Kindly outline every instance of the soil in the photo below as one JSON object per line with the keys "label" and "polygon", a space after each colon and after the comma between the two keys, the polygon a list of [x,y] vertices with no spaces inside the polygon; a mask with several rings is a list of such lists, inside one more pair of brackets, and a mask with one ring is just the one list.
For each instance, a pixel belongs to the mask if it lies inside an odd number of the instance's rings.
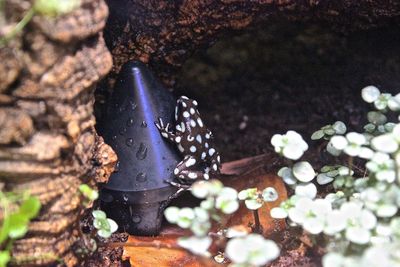
{"label": "soil", "polygon": [[[322,158],[315,156],[320,142],[311,142],[310,137],[314,131],[327,124],[340,120],[346,123],[349,129],[360,131],[366,122],[366,116],[369,106],[361,100],[360,90],[367,85],[374,85],[386,92],[398,93],[400,86],[400,38],[398,27],[355,32],[346,35],[332,31],[325,25],[282,23],[277,22],[252,29],[222,38],[209,49],[197,53],[184,65],[178,79],[175,90],[176,96],[185,95],[198,101],[200,111],[208,127],[212,130],[223,161],[229,161],[259,154],[267,153],[271,155],[271,162],[277,160],[269,141],[274,133],[284,133],[289,129],[299,131],[310,145],[310,151],[305,155],[320,167]],[[298,251],[294,250],[285,253],[273,266],[315,266],[316,258],[311,255],[307,257]],[[117,252],[103,251],[97,256],[102,266],[123,266],[112,254]],[[290,233],[282,234],[282,243],[289,244],[292,237]],[[114,261],[107,265],[102,260],[105,256]],[[91,266],[100,266],[94,261]]]}
{"label": "soil", "polygon": [[184,66],[177,82],[176,95],[184,94],[199,101],[199,108],[206,123],[213,132],[223,160],[228,161],[264,153],[272,150],[270,139],[274,133],[283,133],[291,129],[300,132],[307,142],[312,145],[310,138],[311,134],[326,124],[341,120],[352,130],[361,130],[366,121],[366,112],[370,106],[361,100],[361,89],[368,85],[375,85],[382,91],[395,93],[400,91],[400,38],[398,28],[354,32],[348,35],[333,32],[322,25],[316,25],[280,23],[270,24],[233,36],[227,36],[207,50],[198,52]]}

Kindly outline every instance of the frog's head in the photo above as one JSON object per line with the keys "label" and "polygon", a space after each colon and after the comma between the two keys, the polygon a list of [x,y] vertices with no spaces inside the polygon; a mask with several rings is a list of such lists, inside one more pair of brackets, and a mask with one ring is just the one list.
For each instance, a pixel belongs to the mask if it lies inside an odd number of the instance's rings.
{"label": "frog's head", "polygon": [[175,113],[175,118],[176,122],[180,123],[181,122],[190,122],[191,119],[199,117],[199,113],[197,109],[198,104],[196,100],[189,99],[189,98],[185,96],[181,96],[177,101],[177,103]]}

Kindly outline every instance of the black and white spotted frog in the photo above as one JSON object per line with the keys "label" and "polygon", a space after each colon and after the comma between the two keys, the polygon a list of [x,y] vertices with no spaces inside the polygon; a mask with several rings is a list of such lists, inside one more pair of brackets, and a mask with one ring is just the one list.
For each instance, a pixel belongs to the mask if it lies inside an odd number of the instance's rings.
{"label": "black and white spotted frog", "polygon": [[201,118],[197,108],[198,104],[196,100],[192,100],[185,96],[181,96],[177,101],[177,104],[175,110],[175,130],[174,132],[169,129],[170,125],[169,123],[164,126],[163,121],[159,117],[159,122],[155,124],[163,137],[175,143],[180,151],[184,156],[183,160],[179,162],[174,170],[174,174],[181,182],[186,183],[198,179],[203,179],[208,180],[211,176],[219,173],[221,164],[220,161],[220,156],[214,147],[212,134],[210,130],[206,128]]}

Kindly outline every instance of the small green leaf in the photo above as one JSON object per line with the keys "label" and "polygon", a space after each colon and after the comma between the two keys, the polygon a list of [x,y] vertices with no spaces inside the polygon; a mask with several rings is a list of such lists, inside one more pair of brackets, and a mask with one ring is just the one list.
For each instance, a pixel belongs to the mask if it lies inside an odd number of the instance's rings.
{"label": "small green leaf", "polygon": [[0,244],[1,244],[8,238],[10,229],[10,218],[8,215],[4,220],[2,226],[0,230]]}
{"label": "small green leaf", "polygon": [[278,192],[274,189],[276,188],[270,187],[268,187],[264,189],[262,193],[263,200],[267,202],[272,202],[278,199]]}
{"label": "small green leaf", "polygon": [[386,123],[387,121],[387,117],[385,115],[380,112],[374,111],[370,111],[369,113],[368,111],[367,117],[369,122],[376,125],[382,125]]}
{"label": "small green leaf", "polygon": [[108,224],[109,224],[110,232],[113,233],[116,231],[117,231],[118,227],[117,223],[113,220],[109,218],[107,218]]}
{"label": "small green leaf", "polygon": [[342,135],[340,134],[345,134],[345,133],[347,130],[346,126],[343,122],[339,121],[336,121],[332,126],[336,133],[337,134]]}
{"label": "small green leaf", "polygon": [[93,201],[97,199],[99,195],[97,191],[93,189],[89,186],[86,184],[81,184],[79,187],[80,192],[88,199]]}
{"label": "small green leaf", "polygon": [[374,123],[371,123],[367,124],[363,127],[365,131],[369,133],[373,133],[376,128],[376,125],[372,124]]}
{"label": "small green leaf", "polygon": [[17,213],[9,215],[9,234],[8,232],[9,237],[15,239],[23,237],[27,232],[28,230],[28,226],[29,220],[27,216],[23,214]]}
{"label": "small green leaf", "polygon": [[19,212],[19,213],[23,214],[29,219],[36,217],[41,208],[41,204],[38,198],[33,196],[31,196],[23,202],[20,207]]}
{"label": "small green leaf", "polygon": [[42,15],[51,16],[56,16],[68,13],[72,11],[76,8],[81,4],[81,0],[36,0],[34,5],[35,11]]}
{"label": "small green leaf", "polygon": [[110,230],[101,229],[99,230],[98,230],[97,234],[101,237],[105,238],[109,238],[111,235],[112,234]]}
{"label": "small green leaf", "polygon": [[256,210],[260,208],[261,206],[262,208],[263,202],[256,199],[247,199],[249,200],[245,200],[245,204],[248,209],[252,210]]}
{"label": "small green leaf", "polygon": [[314,140],[318,140],[324,137],[324,132],[323,130],[319,130],[317,131],[316,131],[312,134],[311,139]]}
{"label": "small green leaf", "polygon": [[329,129],[325,129],[323,132],[327,135],[334,135],[335,134],[335,130],[332,128],[327,128]]}
{"label": "small green leaf", "polygon": [[9,262],[11,258],[10,255],[9,251],[5,251],[7,250],[3,251],[0,251],[0,267],[6,267],[8,262]]}
{"label": "small green leaf", "polygon": [[168,222],[172,223],[176,223],[178,221],[179,215],[179,208],[172,206],[165,209],[164,214],[164,215]]}
{"label": "small green leaf", "polygon": [[316,174],[310,163],[309,163],[305,161],[300,161],[302,162],[298,162],[293,165],[293,174],[299,181],[304,182],[308,182],[312,180],[316,175]]}
{"label": "small green leaf", "polygon": [[93,210],[92,213],[93,217],[97,219],[105,219],[107,218],[105,212],[104,212],[100,210]]}

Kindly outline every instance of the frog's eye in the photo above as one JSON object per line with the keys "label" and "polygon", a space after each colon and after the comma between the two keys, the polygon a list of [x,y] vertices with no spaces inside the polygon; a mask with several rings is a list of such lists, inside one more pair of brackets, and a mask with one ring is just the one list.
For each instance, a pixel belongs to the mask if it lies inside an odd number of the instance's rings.
{"label": "frog's eye", "polygon": [[197,101],[195,99],[194,101],[193,99],[192,104],[197,107],[198,105]]}

